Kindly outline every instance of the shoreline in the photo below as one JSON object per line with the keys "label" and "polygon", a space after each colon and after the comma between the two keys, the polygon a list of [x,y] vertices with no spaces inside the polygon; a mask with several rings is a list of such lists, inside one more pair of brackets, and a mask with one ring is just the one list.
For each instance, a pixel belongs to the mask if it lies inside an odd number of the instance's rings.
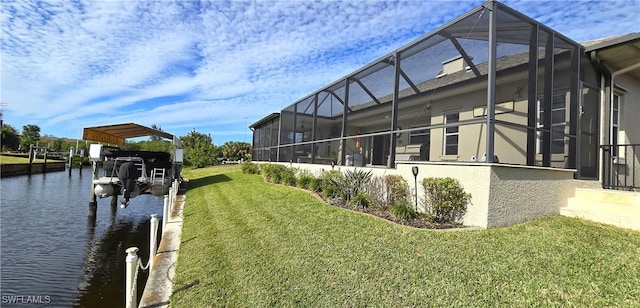
{"label": "shoreline", "polygon": [[[0,177],[4,178],[8,177],[24,175],[29,175],[29,163],[18,163],[16,164],[0,164]],[[43,162],[37,162],[32,163],[31,168],[31,173],[33,174],[53,172],[62,171],[66,171],[66,162],[62,161],[56,161],[52,162],[47,162],[46,164]]]}

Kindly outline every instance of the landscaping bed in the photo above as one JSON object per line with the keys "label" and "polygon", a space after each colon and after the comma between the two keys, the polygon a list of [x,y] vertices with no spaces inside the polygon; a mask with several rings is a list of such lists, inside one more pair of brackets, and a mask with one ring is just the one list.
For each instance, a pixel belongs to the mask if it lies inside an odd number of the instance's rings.
{"label": "landscaping bed", "polygon": [[416,217],[408,219],[399,219],[395,217],[389,212],[378,207],[355,207],[339,199],[331,199],[329,200],[324,198],[320,195],[318,195],[321,200],[329,205],[335,206],[350,210],[367,214],[392,222],[402,225],[416,228],[437,229],[442,229],[463,228],[464,226],[458,223],[441,223],[433,222],[429,216],[423,213],[417,213]]}
{"label": "landscaping bed", "polygon": [[463,228],[459,221],[466,211],[466,207],[471,195],[464,192],[458,181],[451,178],[426,178],[420,183],[423,188],[424,195],[416,196],[412,193],[405,179],[397,175],[388,175],[380,177],[373,177],[370,172],[356,169],[343,172],[335,170],[323,171],[319,174],[313,174],[304,169],[292,168],[277,164],[263,164],[243,163],[242,168],[243,173],[252,174],[260,174],[269,182],[297,187],[317,194],[327,204],[368,214],[396,223],[417,228],[440,229]]}

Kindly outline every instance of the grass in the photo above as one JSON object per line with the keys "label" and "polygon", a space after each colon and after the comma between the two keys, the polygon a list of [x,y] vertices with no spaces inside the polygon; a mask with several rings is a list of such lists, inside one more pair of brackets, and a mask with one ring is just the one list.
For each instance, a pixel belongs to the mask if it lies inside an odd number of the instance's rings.
{"label": "grass", "polygon": [[[27,164],[29,163],[29,159],[27,155],[23,156],[25,157],[18,156],[0,155],[0,164]],[[36,163],[43,163],[45,159],[34,159],[33,162]],[[49,159],[48,158],[48,162],[52,162],[55,160]]]}
{"label": "grass", "polygon": [[186,170],[190,185],[184,212],[185,217],[172,303],[176,307],[200,307],[221,306],[244,307],[287,306],[376,306],[385,307],[408,306],[452,306],[466,307],[489,306],[633,306],[640,302],[640,233],[563,217],[551,217],[507,228],[462,232],[437,232],[394,225],[375,218],[324,204],[306,192],[286,186],[265,183],[260,176],[241,174],[237,166]]}

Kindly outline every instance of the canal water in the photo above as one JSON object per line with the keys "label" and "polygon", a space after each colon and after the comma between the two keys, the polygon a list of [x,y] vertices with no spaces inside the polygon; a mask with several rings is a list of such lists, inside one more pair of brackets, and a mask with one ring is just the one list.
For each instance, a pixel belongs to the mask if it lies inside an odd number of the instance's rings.
{"label": "canal water", "polygon": [[[131,199],[131,204],[125,209],[110,206],[110,198],[99,199],[96,217],[88,218],[88,205],[91,176],[91,168],[85,168],[81,175],[75,168],[70,176],[67,171],[5,178],[0,180],[0,306],[7,307],[28,302],[44,303],[57,307],[123,307],[125,303],[125,249],[134,246],[140,248],[139,256],[144,264],[148,262],[150,214],[156,213],[162,219],[163,198],[145,194]],[[140,270],[138,278],[138,299],[141,295],[147,273]]]}

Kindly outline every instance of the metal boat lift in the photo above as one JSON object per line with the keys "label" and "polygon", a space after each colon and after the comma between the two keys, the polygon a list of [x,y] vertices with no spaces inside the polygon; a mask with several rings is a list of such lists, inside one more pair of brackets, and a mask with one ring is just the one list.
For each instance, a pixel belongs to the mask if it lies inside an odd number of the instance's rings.
{"label": "metal boat lift", "polygon": [[[147,193],[159,196],[167,193],[174,179],[180,179],[183,159],[183,152],[180,140],[173,135],[159,130],[132,123],[120,124],[83,128],[83,140],[96,141],[100,144],[90,144],[89,158],[92,163],[92,181],[89,205],[89,216],[95,216],[97,205],[97,198],[112,197],[111,205],[116,206],[118,197],[121,193],[121,184],[118,175],[118,167],[125,161],[132,161],[136,164],[137,175],[135,189],[131,194],[131,198]],[[172,140],[174,148],[172,155],[162,152],[136,151],[129,151],[119,150],[116,146],[122,146],[127,138],[145,137],[143,136],[157,136]],[[99,175],[101,169],[103,174]]]}

